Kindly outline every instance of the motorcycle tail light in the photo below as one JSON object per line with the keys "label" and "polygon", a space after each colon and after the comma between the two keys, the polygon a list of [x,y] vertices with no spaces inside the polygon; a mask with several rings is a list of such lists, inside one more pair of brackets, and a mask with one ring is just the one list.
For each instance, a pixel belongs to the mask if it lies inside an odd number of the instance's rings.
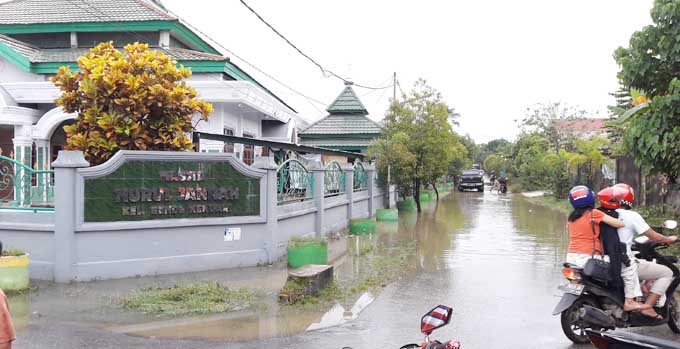
{"label": "motorcycle tail light", "polygon": [[575,281],[580,280],[581,278],[580,274],[574,270],[570,268],[563,268],[563,271],[562,269],[563,274],[568,280]]}

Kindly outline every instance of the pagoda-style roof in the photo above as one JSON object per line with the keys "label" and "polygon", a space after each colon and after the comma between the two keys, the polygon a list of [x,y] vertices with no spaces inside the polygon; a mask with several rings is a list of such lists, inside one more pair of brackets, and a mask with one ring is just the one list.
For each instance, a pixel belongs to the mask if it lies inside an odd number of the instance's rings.
{"label": "pagoda-style roof", "polygon": [[368,112],[352,88],[352,82],[345,82],[346,87],[342,92],[336,99],[326,110],[331,114],[353,114],[368,115]]}
{"label": "pagoda-style roof", "polygon": [[[367,117],[368,113],[366,109],[352,88],[350,82],[347,82],[344,90],[327,109],[329,115],[310,125],[299,133],[301,137],[306,139],[305,142],[311,142],[310,138],[317,138],[322,135],[333,135],[338,136],[347,135],[354,139],[358,138],[373,137],[381,133],[381,126],[377,123]],[[323,145],[330,145],[342,143],[342,142],[325,137]]]}
{"label": "pagoda-style roof", "polygon": [[357,114],[331,114],[314,123],[299,133],[301,136],[314,135],[347,135],[351,134],[355,135],[360,134],[381,134],[381,128],[378,124],[367,117],[368,116]]}
{"label": "pagoda-style roof", "polygon": [[170,21],[178,20],[161,7],[159,1],[143,0],[46,0],[14,0],[0,4],[0,24],[34,24],[57,23],[77,23],[110,22],[151,21],[155,20]]}

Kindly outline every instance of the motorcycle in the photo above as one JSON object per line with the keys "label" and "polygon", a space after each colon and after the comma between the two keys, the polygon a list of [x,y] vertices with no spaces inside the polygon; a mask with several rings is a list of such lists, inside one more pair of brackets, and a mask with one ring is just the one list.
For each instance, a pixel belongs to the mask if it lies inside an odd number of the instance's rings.
{"label": "motorcycle", "polygon": [[[628,313],[623,310],[623,296],[608,289],[606,281],[598,280],[583,274],[583,269],[568,263],[564,263],[563,274],[569,283],[558,288],[564,293],[560,301],[553,310],[553,315],[560,315],[563,332],[572,342],[579,344],[589,343],[592,338],[587,331],[604,331],[627,327],[657,326],[667,324],[674,333],[680,333],[680,295],[676,295],[676,291],[680,282],[680,271],[676,265],[678,261],[677,256],[663,255],[658,251],[668,247],[642,236],[635,239],[632,249],[638,252],[638,259],[643,259],[663,265],[672,270],[674,278],[665,295],[665,300],[662,305],[663,297],[653,309],[664,318],[657,320],[638,313]],[[666,229],[675,229],[678,225],[676,221],[668,220],[662,226]]]}
{"label": "motorcycle", "polygon": [[498,179],[499,185],[499,192],[502,194],[506,194],[507,192],[507,186],[508,178],[506,177],[502,177]]}
{"label": "motorcycle", "polygon": [[452,308],[443,305],[439,305],[426,313],[421,319],[421,331],[425,336],[424,340],[422,344],[407,344],[399,348],[402,349],[460,349],[461,345],[459,341],[455,340],[451,340],[445,343],[440,342],[436,340],[431,340],[430,336],[433,331],[447,325],[450,321],[452,314]]}

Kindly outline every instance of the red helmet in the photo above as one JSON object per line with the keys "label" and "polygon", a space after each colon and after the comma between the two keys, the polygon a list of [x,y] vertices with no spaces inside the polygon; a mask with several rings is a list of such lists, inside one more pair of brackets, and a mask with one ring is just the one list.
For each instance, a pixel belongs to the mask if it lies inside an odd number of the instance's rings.
{"label": "red helmet", "polygon": [[619,183],[614,186],[614,187],[621,188],[625,190],[625,192],[621,198],[620,199],[620,204],[625,206],[632,207],[634,202],[634,192],[633,187],[628,184],[624,183]]}
{"label": "red helmet", "polygon": [[600,202],[601,207],[608,209],[617,209],[621,207],[621,202],[624,198],[624,197],[628,192],[628,190],[620,186],[611,186],[613,187],[608,187],[598,192],[597,196]]}

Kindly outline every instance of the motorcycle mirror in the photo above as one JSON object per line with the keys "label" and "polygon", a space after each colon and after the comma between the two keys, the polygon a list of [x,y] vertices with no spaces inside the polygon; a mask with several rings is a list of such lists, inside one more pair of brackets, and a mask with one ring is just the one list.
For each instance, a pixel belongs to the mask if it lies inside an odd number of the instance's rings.
{"label": "motorcycle mirror", "polygon": [[667,229],[674,229],[678,226],[678,222],[674,220],[667,220],[663,223],[663,227]]}
{"label": "motorcycle mirror", "polygon": [[426,335],[430,335],[434,330],[447,325],[450,321],[452,314],[452,308],[443,305],[439,305],[426,313],[421,319],[421,332]]}

